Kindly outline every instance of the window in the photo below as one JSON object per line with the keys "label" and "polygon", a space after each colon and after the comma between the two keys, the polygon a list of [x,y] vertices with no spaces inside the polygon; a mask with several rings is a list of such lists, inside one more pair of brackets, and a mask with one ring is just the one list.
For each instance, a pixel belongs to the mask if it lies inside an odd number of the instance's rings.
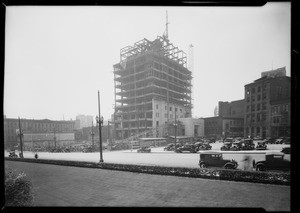
{"label": "window", "polygon": [[249,104],[246,109],[246,112],[249,112],[250,108]]}
{"label": "window", "polygon": [[257,104],[257,111],[261,110],[260,109],[260,104]]}
{"label": "window", "polygon": [[258,85],[257,92],[260,92],[261,91],[261,87],[259,86]]}
{"label": "window", "polygon": [[159,124],[159,121],[156,121],[156,125],[158,128]]}
{"label": "window", "polygon": [[156,113],[156,117],[159,117],[159,113]]}
{"label": "window", "polygon": [[171,110],[169,111],[172,111],[172,107],[168,108]]}
{"label": "window", "polygon": [[156,106],[156,109],[158,109],[158,103]]}
{"label": "window", "polygon": [[251,99],[252,102],[256,101],[255,100],[255,96],[252,96]]}
{"label": "window", "polygon": [[266,113],[262,113],[262,121],[266,121]]}
{"label": "window", "polygon": [[167,110],[167,106],[165,106],[165,110]]}
{"label": "window", "polygon": [[260,120],[260,114],[258,112],[257,117],[257,122],[261,121]]}
{"label": "window", "polygon": [[266,103],[262,103],[262,110],[266,110]]}
{"label": "window", "polygon": [[261,100],[261,95],[257,95],[257,99],[258,101]]}
{"label": "window", "polygon": [[251,111],[255,111],[255,105],[253,103],[251,106]]}
{"label": "window", "polygon": [[250,102],[250,97],[247,97],[247,102]]}
{"label": "window", "polygon": [[252,88],[251,92],[252,94],[255,93],[255,88]]}
{"label": "window", "polygon": [[266,93],[263,93],[263,95],[262,99],[265,100],[267,97]]}

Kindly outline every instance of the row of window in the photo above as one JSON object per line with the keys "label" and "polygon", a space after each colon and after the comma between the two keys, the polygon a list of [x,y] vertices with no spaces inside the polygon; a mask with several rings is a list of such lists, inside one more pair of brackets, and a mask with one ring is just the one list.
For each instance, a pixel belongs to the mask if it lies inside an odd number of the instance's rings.
{"label": "row of window", "polygon": [[255,104],[250,105],[252,106],[248,105],[247,104],[246,111],[246,112],[250,112],[251,109],[251,112],[263,110],[266,110],[267,106],[266,108],[266,103],[259,103],[255,105]]}
{"label": "row of window", "polygon": [[265,92],[266,90],[266,85],[264,84],[265,85],[260,85],[256,87],[252,87],[251,90],[249,89],[245,92],[247,93],[245,94],[250,95],[250,90],[252,95],[253,94],[257,92],[258,93],[262,91]]}
{"label": "row of window", "polygon": [[249,104],[250,101],[250,99],[253,103],[256,99],[258,101],[262,100],[266,100],[267,96],[266,92],[265,94],[264,92],[261,97],[261,94],[260,94],[256,96],[252,95],[251,98],[251,100],[249,95],[249,98],[248,96],[246,100]]}
{"label": "row of window", "polygon": [[[158,110],[159,109],[159,105],[157,103],[156,105],[156,109]],[[171,110],[173,109],[171,105],[169,108],[169,111],[173,111]],[[178,110],[178,108],[175,107],[175,112],[179,111]],[[165,110],[167,110],[167,106],[165,104]],[[180,107],[179,110],[181,113],[182,111],[182,110]]]}
{"label": "row of window", "polygon": [[282,112],[288,112],[289,110],[289,104],[282,104],[284,105],[272,106],[271,109],[271,113],[274,114],[278,114]]}
{"label": "row of window", "polygon": [[255,113],[251,114],[247,114],[246,119],[246,121],[251,122],[257,122],[266,121],[267,118],[266,113],[267,112],[262,112],[264,113],[260,113],[254,114]]}

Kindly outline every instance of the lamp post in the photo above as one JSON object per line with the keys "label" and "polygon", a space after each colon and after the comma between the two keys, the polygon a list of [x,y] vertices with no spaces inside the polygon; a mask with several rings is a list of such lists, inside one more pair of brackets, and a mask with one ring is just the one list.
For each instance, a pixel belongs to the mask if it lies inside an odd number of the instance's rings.
{"label": "lamp post", "polygon": [[20,119],[18,116],[19,124],[19,130],[18,135],[20,138],[20,149],[21,153],[20,154],[20,158],[23,158],[23,145],[22,141],[23,133],[21,129],[21,124]]}
{"label": "lamp post", "polygon": [[91,134],[92,138],[92,147],[94,151],[94,136],[95,134],[93,130],[93,120],[92,122],[92,130],[90,134]]}
{"label": "lamp post", "polygon": [[99,125],[99,139],[100,145],[99,143],[100,147],[99,147],[100,149],[100,161],[98,162],[102,163],[103,162],[102,149],[102,134],[101,130],[103,123],[103,116],[100,116],[100,93],[98,89],[98,106],[99,116],[100,117],[96,116],[97,125]]}

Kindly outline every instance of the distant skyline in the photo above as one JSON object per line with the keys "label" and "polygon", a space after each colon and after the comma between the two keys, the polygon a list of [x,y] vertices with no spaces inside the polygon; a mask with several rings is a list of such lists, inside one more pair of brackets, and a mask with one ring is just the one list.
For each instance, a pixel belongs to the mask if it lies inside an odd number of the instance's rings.
{"label": "distant skyline", "polygon": [[170,42],[186,53],[189,61],[189,45],[193,44],[193,117],[214,117],[214,110],[219,101],[232,101],[244,99],[244,85],[248,84],[261,77],[262,72],[282,67],[286,67],[287,76],[291,76],[291,2],[272,2],[260,7],[157,7],[145,6],[141,7],[101,6],[6,6],[4,92],[4,114],[8,118],[44,119],[57,120],[75,120],[77,115],[90,115],[94,117],[98,115],[98,100],[97,94],[99,89],[101,98],[101,113],[105,120],[110,119],[114,111],[114,92],[113,65],[120,61],[120,49],[143,39],[153,40],[165,32],[166,12],[167,10],[169,25],[168,31]]}

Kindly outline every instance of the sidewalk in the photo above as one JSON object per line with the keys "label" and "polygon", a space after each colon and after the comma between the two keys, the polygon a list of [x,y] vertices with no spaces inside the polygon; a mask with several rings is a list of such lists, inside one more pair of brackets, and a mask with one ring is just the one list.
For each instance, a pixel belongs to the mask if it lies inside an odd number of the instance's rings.
{"label": "sidewalk", "polygon": [[20,171],[24,171],[32,181],[36,193],[35,206],[105,206],[140,207],[248,207],[252,208],[261,207],[268,211],[290,211],[290,186],[284,186],[227,181],[157,175],[141,174],[127,172],[85,168],[71,167],[41,164],[9,161],[5,161],[5,164]]}

